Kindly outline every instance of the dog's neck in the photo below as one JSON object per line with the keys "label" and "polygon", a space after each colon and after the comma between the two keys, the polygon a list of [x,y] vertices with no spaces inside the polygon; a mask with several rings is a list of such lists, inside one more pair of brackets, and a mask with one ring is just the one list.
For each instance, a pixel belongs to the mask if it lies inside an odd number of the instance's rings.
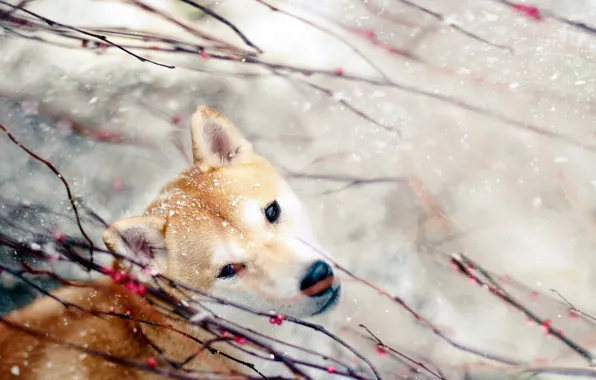
{"label": "dog's neck", "polygon": [[[118,300],[124,314],[130,317],[130,326],[131,332],[150,347],[154,357],[164,364],[168,361],[175,366],[183,364],[185,369],[205,369],[206,365],[216,372],[242,371],[242,369],[232,360],[221,354],[230,351],[227,343],[209,344],[216,336],[200,326],[189,322],[192,317],[183,307],[179,315],[174,310],[180,303],[180,294],[173,288],[162,284],[158,290],[149,289],[143,295],[135,294],[121,284],[115,284],[112,278],[104,277],[97,282],[98,285],[114,295]],[[121,270],[122,266],[114,261],[113,270]],[[161,353],[166,353],[167,357],[160,357]],[[203,346],[207,342],[209,347]]]}

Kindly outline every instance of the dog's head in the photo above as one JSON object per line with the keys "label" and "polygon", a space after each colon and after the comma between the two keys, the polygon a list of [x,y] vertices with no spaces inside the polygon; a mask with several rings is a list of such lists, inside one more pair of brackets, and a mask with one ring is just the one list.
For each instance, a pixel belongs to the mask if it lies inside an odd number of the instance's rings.
{"label": "dog's head", "polygon": [[104,231],[104,242],[111,251],[143,260],[170,277],[217,296],[263,311],[273,311],[300,317],[311,316],[329,310],[339,299],[340,285],[328,261],[328,256],[320,250],[312,234],[309,220],[298,198],[286,182],[269,162],[254,152],[252,147],[229,120],[212,109],[200,107],[193,116],[191,130],[194,165],[163,188],[157,200],[150,205],[144,216],[121,219]]}

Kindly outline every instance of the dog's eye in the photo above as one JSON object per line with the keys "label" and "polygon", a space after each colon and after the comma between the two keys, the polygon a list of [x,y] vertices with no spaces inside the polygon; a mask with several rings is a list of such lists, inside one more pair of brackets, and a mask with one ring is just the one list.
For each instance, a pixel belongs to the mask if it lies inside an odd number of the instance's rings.
{"label": "dog's eye", "polygon": [[281,213],[281,209],[277,201],[275,201],[269,205],[265,210],[265,215],[267,219],[270,223],[275,223],[278,219]]}
{"label": "dog's eye", "polygon": [[229,278],[233,277],[239,273],[245,267],[244,264],[228,264],[223,267],[222,267],[218,276],[218,278]]}

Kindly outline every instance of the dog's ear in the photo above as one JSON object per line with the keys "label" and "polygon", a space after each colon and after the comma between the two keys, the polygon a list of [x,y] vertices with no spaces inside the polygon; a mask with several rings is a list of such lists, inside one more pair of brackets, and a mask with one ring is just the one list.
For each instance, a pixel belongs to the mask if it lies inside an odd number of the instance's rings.
{"label": "dog's ear", "polygon": [[206,171],[236,164],[246,160],[252,152],[252,146],[248,141],[244,139],[240,133],[230,120],[216,111],[204,106],[198,107],[192,118],[191,127],[193,158],[194,165],[198,167],[201,171]]}
{"label": "dog's ear", "polygon": [[166,222],[162,219],[150,216],[144,216],[140,217],[133,217],[121,219],[110,225],[103,233],[103,241],[107,248],[113,253],[128,257],[143,264],[156,269],[160,272],[164,272],[167,268],[167,251],[165,241],[165,230]]}

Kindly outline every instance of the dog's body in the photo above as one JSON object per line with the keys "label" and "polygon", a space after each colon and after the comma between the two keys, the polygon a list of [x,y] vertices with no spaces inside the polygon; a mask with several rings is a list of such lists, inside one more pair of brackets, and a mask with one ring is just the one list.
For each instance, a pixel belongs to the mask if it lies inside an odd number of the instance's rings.
{"label": "dog's body", "polygon": [[[192,123],[193,166],[164,187],[158,199],[149,206],[143,216],[121,219],[104,231],[104,242],[112,252],[133,258],[156,271],[198,289],[256,309],[304,317],[324,312],[334,305],[340,295],[340,286],[312,237],[308,219],[296,196],[270,163],[253,152],[251,144],[244,139],[230,121],[211,109],[200,107],[194,115]],[[176,332],[153,324],[171,325],[203,340],[212,338],[182,323],[170,320],[149,306],[146,299],[128,291],[108,278],[103,278],[85,287],[66,287],[54,293],[60,300],[103,314],[97,315],[71,307],[67,308],[55,300],[45,297],[9,315],[0,330],[0,379],[17,376],[21,379],[151,379],[153,375],[129,367],[115,358],[139,362],[160,358],[155,347],[163,349],[168,359],[180,362],[201,350],[200,345]],[[204,350],[185,367],[213,371],[243,370],[232,361]],[[108,314],[131,314],[133,321]],[[160,369],[172,369],[162,360],[157,360]],[[102,352],[110,354],[107,361]]]}

